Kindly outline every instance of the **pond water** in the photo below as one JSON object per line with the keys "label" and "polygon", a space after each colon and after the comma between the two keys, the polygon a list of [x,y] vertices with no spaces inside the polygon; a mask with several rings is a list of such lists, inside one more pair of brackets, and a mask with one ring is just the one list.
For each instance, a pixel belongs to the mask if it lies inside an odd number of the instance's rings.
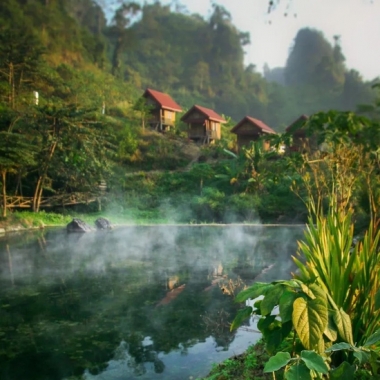
{"label": "pond water", "polygon": [[296,240],[302,238],[302,227],[285,227],[235,226],[172,226],[120,227],[111,231],[82,234],[67,234],[64,228],[4,236],[0,240],[0,378],[4,380],[43,380],[86,379],[90,380],[155,379],[196,379],[207,375],[213,364],[241,353],[259,338],[253,320],[247,321],[247,325],[233,332],[229,332],[229,325],[240,306],[233,302],[233,294],[255,281],[270,281],[289,278],[293,267],[289,256],[296,251]]}

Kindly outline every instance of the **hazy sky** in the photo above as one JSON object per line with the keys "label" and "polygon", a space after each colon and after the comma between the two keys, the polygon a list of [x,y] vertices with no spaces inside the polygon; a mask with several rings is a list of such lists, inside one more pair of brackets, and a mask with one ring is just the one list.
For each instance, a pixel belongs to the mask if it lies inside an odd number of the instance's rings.
{"label": "hazy sky", "polygon": [[[262,71],[264,63],[268,63],[269,67],[272,68],[285,65],[289,50],[298,30],[308,26],[322,31],[327,39],[332,43],[334,34],[341,36],[341,44],[347,67],[358,70],[362,75],[364,79],[370,80],[380,76],[380,0],[281,0],[277,9],[268,15],[268,0],[215,0],[218,4],[222,5],[231,13],[233,22],[239,30],[251,32],[251,45],[246,47],[246,63],[252,63],[256,65],[258,71]],[[209,0],[179,0],[180,3],[185,5],[190,13],[198,13],[205,17],[209,17],[211,6]],[[170,4],[173,0],[160,0],[164,4]],[[289,16],[284,17],[285,11]]]}

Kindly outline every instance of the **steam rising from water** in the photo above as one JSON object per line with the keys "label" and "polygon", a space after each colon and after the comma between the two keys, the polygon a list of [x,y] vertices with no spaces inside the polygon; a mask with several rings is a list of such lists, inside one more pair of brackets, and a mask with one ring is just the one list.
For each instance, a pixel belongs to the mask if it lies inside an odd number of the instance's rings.
{"label": "steam rising from water", "polygon": [[[280,276],[288,277],[291,264],[286,258],[295,253],[295,228],[273,228],[260,225],[252,226],[237,225],[189,226],[168,225],[143,227],[139,226],[118,227],[111,231],[103,231],[81,234],[67,234],[64,229],[49,231],[28,246],[17,244],[21,240],[16,236],[10,236],[7,241],[11,252],[12,267],[14,280],[24,279],[38,270],[42,276],[55,276],[82,271],[90,273],[103,273],[110,267],[121,267],[135,261],[148,264],[152,256],[162,261],[169,272],[177,272],[180,266],[186,264],[194,267],[204,267],[206,261],[211,265],[216,267],[222,262],[227,262],[237,254],[249,257],[252,265],[275,265],[276,269],[269,273],[260,275],[262,280]],[[0,270],[0,277],[7,277],[8,267],[3,265]],[[3,242],[0,248],[4,260],[7,255]],[[34,250],[31,255],[30,249]]]}
{"label": "steam rising from water", "polygon": [[[220,286],[225,281],[241,281],[248,285],[254,281],[267,281],[289,278],[292,265],[289,255],[296,251],[296,239],[302,237],[302,229],[294,228],[234,225],[192,226],[168,225],[164,226],[123,226],[110,231],[98,231],[82,234],[68,233],[63,229],[8,236],[0,241],[0,296],[10,304],[4,311],[10,315],[3,320],[13,321],[12,313],[17,316],[24,312],[36,337],[47,344],[53,335],[48,332],[54,330],[54,336],[64,336],[58,345],[43,347],[48,352],[58,349],[65,361],[70,353],[79,356],[77,366],[84,362],[76,351],[78,345],[87,345],[83,352],[97,352],[98,347],[111,347],[101,352],[102,362],[91,362],[97,368],[103,368],[98,374],[90,373],[87,367],[80,367],[85,379],[174,379],[205,375],[213,363],[243,351],[259,337],[247,331],[230,332],[228,324],[238,308],[230,296],[223,294]],[[23,345],[15,359],[15,368],[22,368],[23,355],[29,355],[28,347]],[[35,372],[41,367],[61,368],[63,364],[52,357],[47,365],[36,362]],[[17,336],[8,344],[29,339],[15,326]],[[13,378],[0,370],[0,377]],[[208,318],[210,326],[204,324],[204,317]],[[20,305],[25,305],[25,310],[19,309]]]}

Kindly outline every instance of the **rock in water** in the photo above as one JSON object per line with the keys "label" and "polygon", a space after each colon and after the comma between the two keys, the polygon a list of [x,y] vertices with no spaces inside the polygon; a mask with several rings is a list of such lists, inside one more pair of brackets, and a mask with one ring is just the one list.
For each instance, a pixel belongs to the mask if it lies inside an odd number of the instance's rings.
{"label": "rock in water", "polygon": [[112,225],[108,219],[101,217],[95,221],[96,228],[99,230],[101,230],[112,229]]}
{"label": "rock in water", "polygon": [[74,218],[66,227],[68,232],[89,232],[93,230],[90,225],[78,218]]}

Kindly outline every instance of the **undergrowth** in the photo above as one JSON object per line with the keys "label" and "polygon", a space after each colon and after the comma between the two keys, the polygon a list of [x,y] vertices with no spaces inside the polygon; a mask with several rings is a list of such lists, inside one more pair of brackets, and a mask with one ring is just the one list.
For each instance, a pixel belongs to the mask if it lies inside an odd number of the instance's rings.
{"label": "undergrowth", "polygon": [[[219,364],[215,365],[208,375],[202,380],[266,380],[272,379],[272,373],[263,373],[265,363],[269,360],[269,356],[265,350],[264,342],[261,340],[249,347],[243,354],[230,358]],[[282,378],[280,374],[277,374],[277,380],[281,380]]]}

